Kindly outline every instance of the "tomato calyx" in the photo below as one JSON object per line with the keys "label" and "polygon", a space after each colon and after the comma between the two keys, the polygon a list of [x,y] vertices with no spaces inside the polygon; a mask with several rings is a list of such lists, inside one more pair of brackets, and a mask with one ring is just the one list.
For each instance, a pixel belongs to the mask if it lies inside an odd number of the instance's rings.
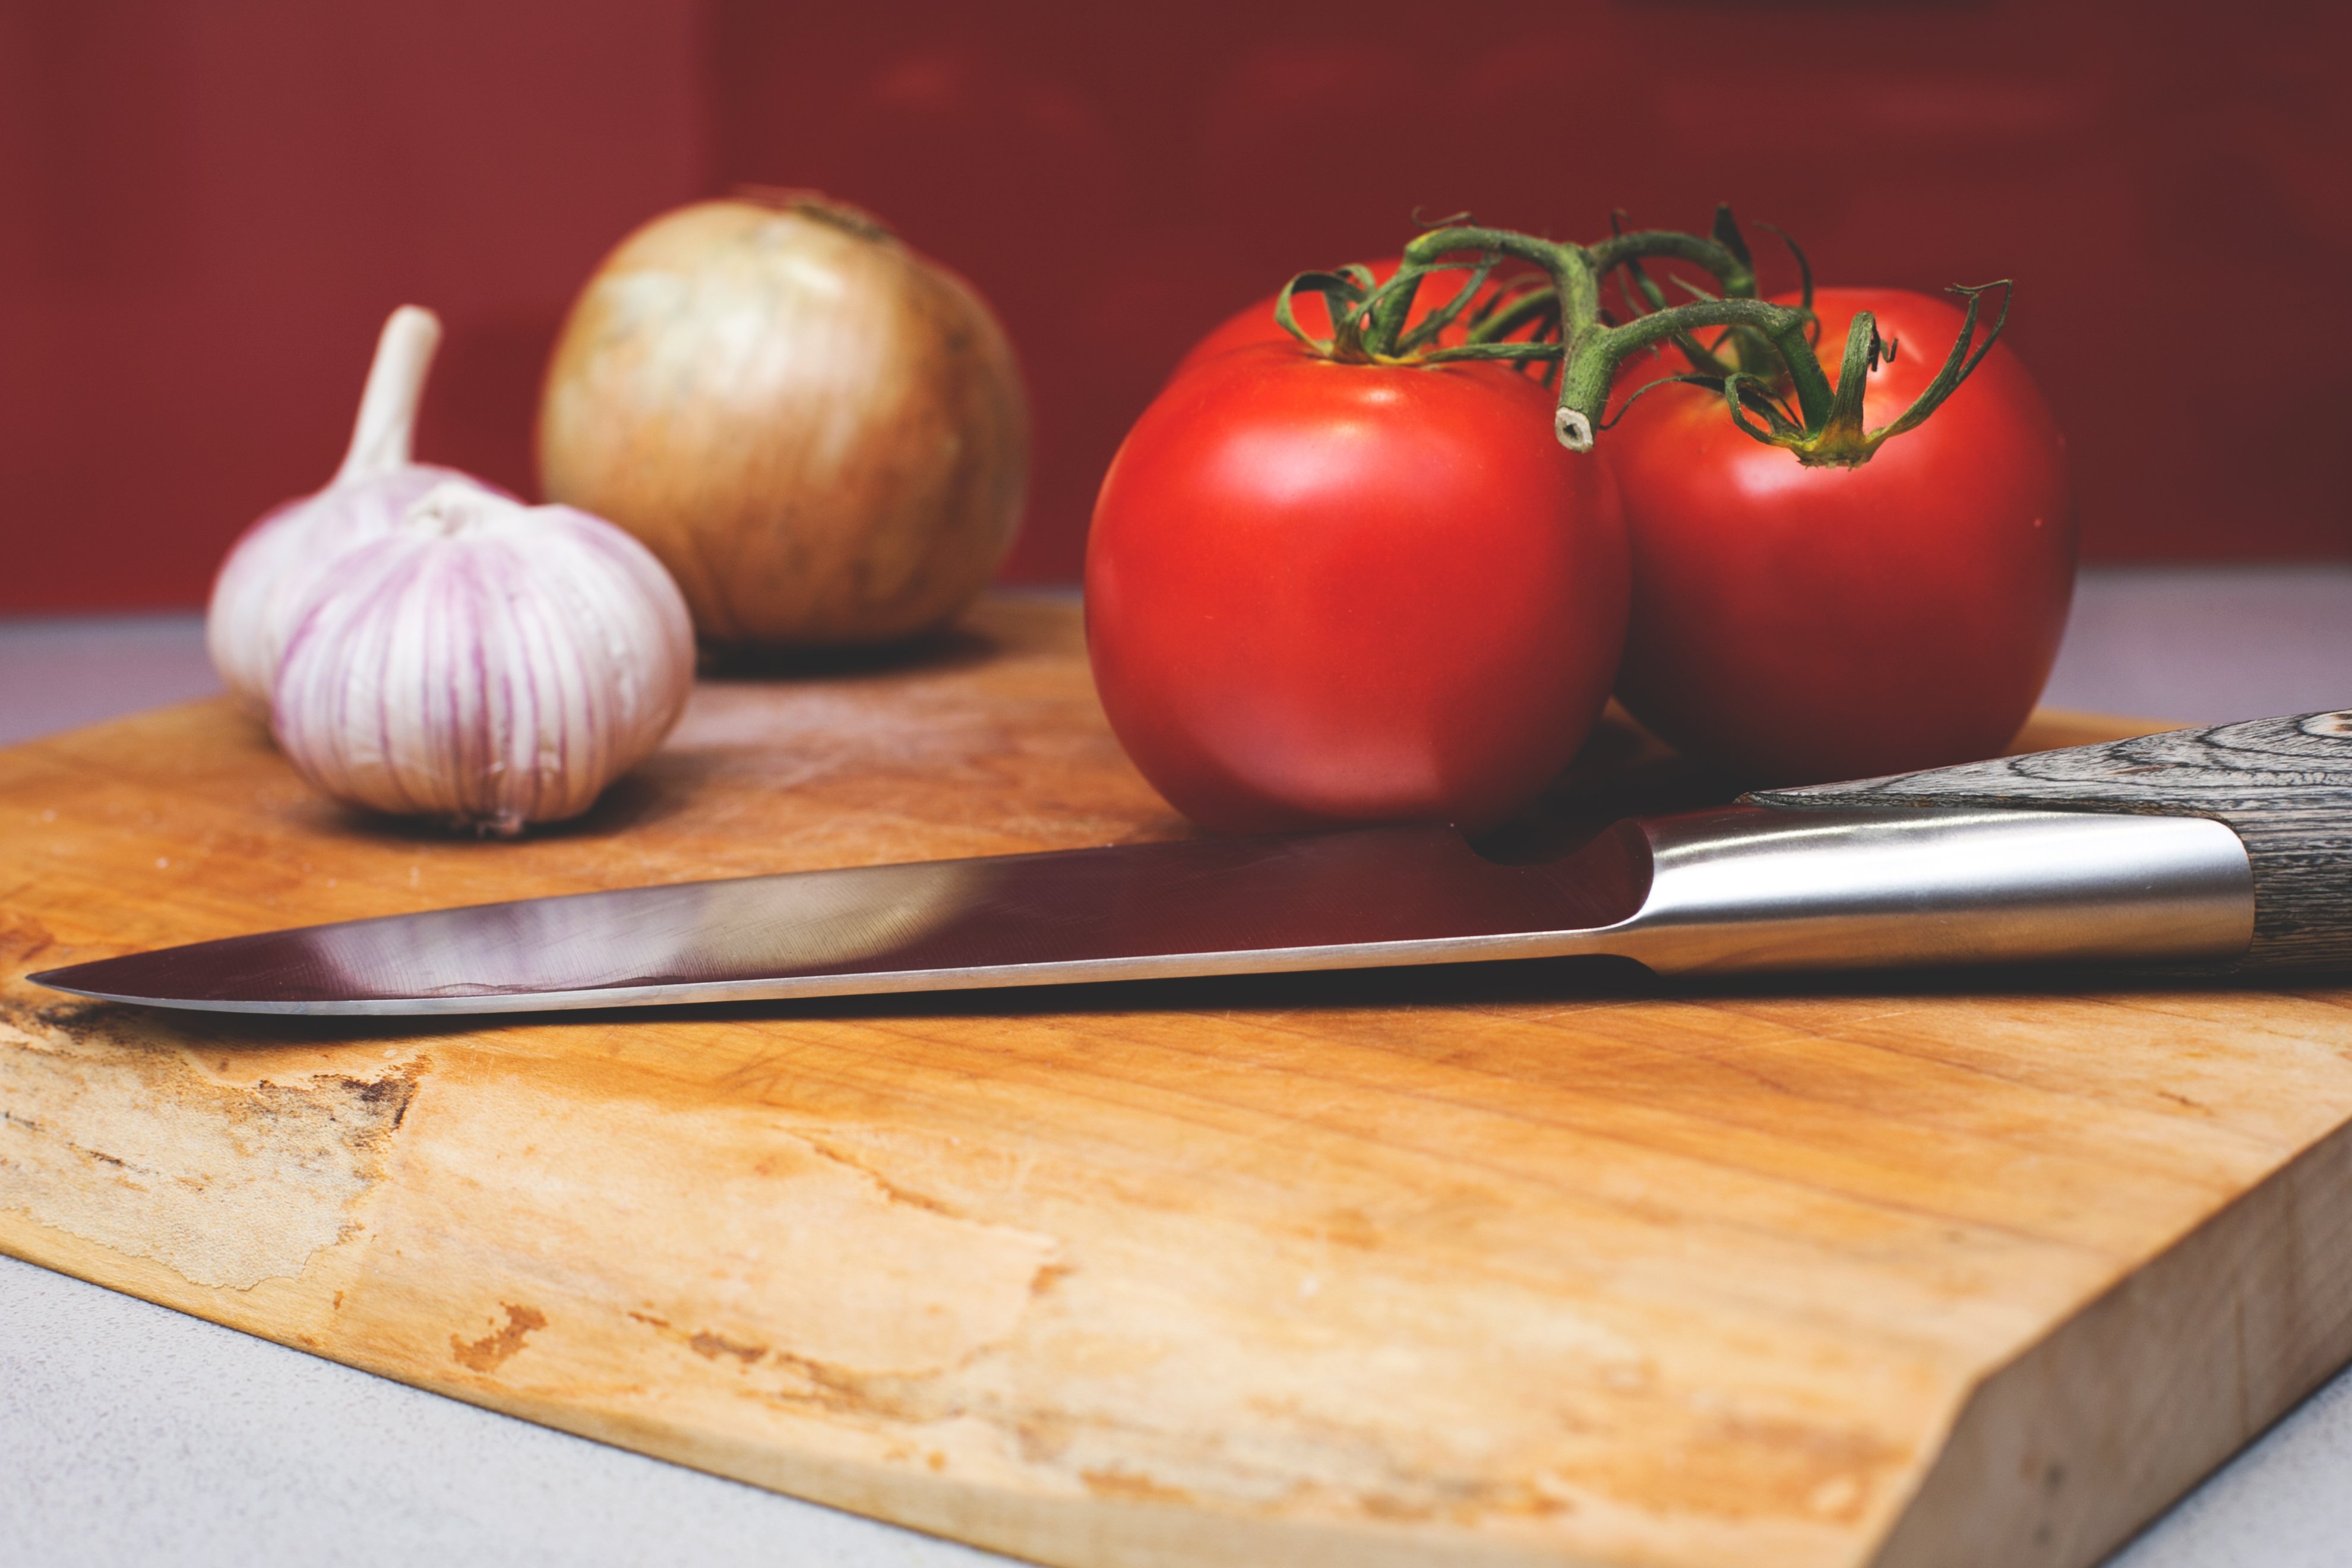
{"label": "tomato calyx", "polygon": [[[1675,348],[1692,367],[1689,374],[1652,382],[1633,395],[1672,382],[1699,384],[1721,394],[1735,426],[1758,442],[1789,450],[1806,466],[1854,467],[1867,462],[1882,444],[1927,420],[1980,363],[2004,326],[2012,287],[2007,279],[1976,288],[1954,286],[1969,300],[1964,326],[1936,381],[1895,420],[1873,431],[1863,425],[1863,395],[1870,376],[1897,351],[1866,312],[1854,318],[1834,387],[1815,352],[1811,269],[1801,249],[1783,233],[1803,278],[1802,305],[1789,306],[1759,300],[1753,258],[1728,205],[1719,206],[1707,237],[1666,230],[1627,231],[1616,213],[1610,237],[1589,247],[1474,224],[1464,214],[1428,226],[1404,247],[1402,265],[1383,283],[1361,265],[1299,274],[1277,296],[1275,319],[1311,351],[1341,363],[1428,366],[1471,359],[1515,362],[1558,384],[1554,435],[1570,451],[1585,452],[1614,420],[1605,416],[1619,369],[1635,353]],[[1643,265],[1644,259],[1681,260],[1711,275],[1720,293],[1674,279],[1692,299],[1674,305]],[[1445,305],[1409,328],[1413,299],[1423,279],[1442,272],[1467,273]],[[1313,338],[1297,324],[1289,302],[1301,290],[1324,294],[1334,330],[1330,338]],[[1982,293],[2001,288],[2000,310],[1979,342],[1976,335]],[[1601,281],[1618,275],[1627,312],[1622,321],[1601,307]],[[1529,264],[1537,274],[1489,289],[1494,272],[1507,260]],[[1439,333],[1467,317],[1466,341],[1440,344]],[[1697,334],[1717,331],[1712,345]]]}
{"label": "tomato calyx", "polygon": [[[1769,380],[1737,370],[1717,377],[1697,374],[1669,379],[1710,386],[1723,394],[1734,423],[1755,440],[1792,451],[1804,465],[1824,467],[1857,467],[1866,462],[1886,440],[1916,427],[1936,411],[1992,348],[2005,322],[2013,284],[2002,279],[1979,287],[1953,285],[1948,290],[1967,299],[1963,325],[1936,378],[1898,417],[1874,431],[1864,428],[1864,395],[1868,376],[1896,356],[1898,341],[1880,336],[1872,312],[1857,312],[1851,324],[1838,381],[1826,417],[1817,422],[1795,416]],[[1997,287],[2002,290],[2000,310],[1980,342],[1975,339],[1983,294]],[[1749,398],[1767,422],[1761,427],[1748,416]]]}
{"label": "tomato calyx", "polygon": [[[1517,276],[1489,290],[1486,284],[1504,257],[1495,251],[1468,259],[1444,259],[1419,268],[1415,279],[1441,270],[1460,269],[1468,274],[1447,303],[1411,327],[1381,337],[1376,333],[1374,306],[1391,295],[1370,268],[1359,264],[1294,277],[1276,297],[1276,322],[1314,353],[1341,363],[1396,365],[1435,363],[1462,359],[1553,359],[1559,350],[1528,352],[1558,333],[1559,314],[1555,291],[1539,277]],[[1330,338],[1315,338],[1298,324],[1293,310],[1293,296],[1301,291],[1324,294],[1334,331]],[[1460,321],[1465,330],[1465,342],[1440,346],[1441,334]],[[1514,344],[1507,342],[1523,331],[1529,337]]]}

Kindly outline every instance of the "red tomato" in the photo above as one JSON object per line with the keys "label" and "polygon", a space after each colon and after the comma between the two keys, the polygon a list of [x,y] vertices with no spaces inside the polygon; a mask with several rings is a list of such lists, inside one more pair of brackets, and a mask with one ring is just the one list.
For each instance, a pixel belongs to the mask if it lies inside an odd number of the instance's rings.
{"label": "red tomato", "polygon": [[[1227,318],[1190,349],[1171,375],[1171,381],[1205,361],[1235,347],[1265,342],[1295,342],[1295,339],[1275,321],[1274,312],[1278,295],[1272,294]],[[1417,289],[1407,320],[1408,328],[1415,326],[1452,300],[1467,273],[1449,270],[1425,277]],[[1300,291],[1293,295],[1293,315],[1299,327],[1314,339],[1328,339],[1333,332],[1327,300],[1320,292]],[[1455,345],[1467,340],[1467,322],[1459,319],[1439,333],[1438,342]],[[1394,274],[1402,258],[1392,257],[1368,264],[1377,280],[1384,281]],[[1517,264],[1497,270],[1505,277],[1523,276],[1527,268]],[[1503,280],[1491,279],[1488,292]],[[1524,339],[1524,330],[1510,335]]]}
{"label": "red tomato", "polygon": [[[1889,440],[1860,468],[1811,468],[1738,431],[1718,395],[1697,386],[1664,386],[1645,395],[1602,440],[1622,493],[1634,558],[1634,607],[1618,694],[1630,710],[1675,747],[1727,765],[1755,782],[1798,783],[1896,773],[1997,755],[2028,717],[2054,659],[2072,595],[2076,535],[2063,439],[2032,381],[2006,346],[1998,346],[1926,423]],[[1832,289],[1817,294],[1822,359],[1833,381],[1851,317],[1867,309],[1901,353],[1869,381],[1865,426],[1890,423],[1935,375],[1961,324],[1962,310],[1945,300],[1896,289]]]}
{"label": "red tomato", "polygon": [[1401,820],[1490,824],[1532,799],[1569,762],[1604,703],[1622,643],[1629,587],[1623,524],[1607,468],[1556,444],[1548,391],[1492,362],[1425,368],[1335,363],[1283,342],[1235,348],[1174,381],[1139,419],[1108,471],[1093,519],[1085,578],[1087,639],[1097,684],[1114,730],[1140,771],[1180,811],[1214,831],[1254,832]]}

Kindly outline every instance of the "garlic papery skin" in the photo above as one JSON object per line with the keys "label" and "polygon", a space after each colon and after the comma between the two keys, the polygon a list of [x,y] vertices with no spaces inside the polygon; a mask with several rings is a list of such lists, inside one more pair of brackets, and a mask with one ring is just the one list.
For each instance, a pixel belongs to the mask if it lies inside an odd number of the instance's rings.
{"label": "garlic papery skin", "polygon": [[381,332],[350,447],[337,474],[324,489],[279,505],[249,527],[233,545],[215,580],[206,618],[206,649],[224,685],[250,712],[267,716],[279,660],[310,595],[343,552],[390,532],[413,506],[439,483],[457,481],[499,491],[453,469],[413,463],[411,450],[416,411],[442,331],[437,317],[425,309],[405,304],[394,311]]}
{"label": "garlic papery skin", "polygon": [[388,534],[341,557],[294,630],[277,678],[271,724],[281,749],[303,777],[332,797],[387,814],[428,816],[500,837],[585,813],[609,782],[652,752],[679,717],[690,690],[696,653],[687,605],[667,573],[642,544],[607,522],[563,506],[530,507],[461,482],[429,491]]}

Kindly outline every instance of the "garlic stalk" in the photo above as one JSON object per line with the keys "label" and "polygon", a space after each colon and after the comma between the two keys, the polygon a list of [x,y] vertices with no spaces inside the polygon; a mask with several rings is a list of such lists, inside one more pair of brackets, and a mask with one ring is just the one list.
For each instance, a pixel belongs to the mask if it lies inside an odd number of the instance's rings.
{"label": "garlic stalk", "polygon": [[276,681],[272,729],[294,767],[324,794],[384,813],[427,816],[499,836],[586,812],[608,782],[652,752],[680,715],[691,684],[696,652],[687,606],[676,585],[650,552],[608,522],[562,506],[530,507],[463,481],[439,485],[419,500],[387,535],[343,555],[293,632]]}
{"label": "garlic stalk", "polygon": [[407,510],[437,484],[454,480],[489,489],[453,469],[413,463],[410,453],[416,410],[442,331],[437,317],[418,306],[402,306],[391,314],[380,336],[350,447],[337,472],[325,489],[279,505],[249,527],[232,547],[215,581],[206,620],[206,648],[224,684],[250,711],[266,715],[283,649],[311,594],[345,550],[389,532]]}

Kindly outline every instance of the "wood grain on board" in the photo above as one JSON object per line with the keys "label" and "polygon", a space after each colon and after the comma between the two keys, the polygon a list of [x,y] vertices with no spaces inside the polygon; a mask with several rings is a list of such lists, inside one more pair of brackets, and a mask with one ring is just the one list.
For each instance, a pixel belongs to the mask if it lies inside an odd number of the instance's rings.
{"label": "wood grain on board", "polygon": [[[295,923],[658,880],[1097,844],[1185,831],[1121,759],[1091,698],[1073,605],[1016,598],[985,605],[969,632],[904,664],[706,682],[671,744],[581,825],[509,844],[462,840],[353,816],[312,795],[225,702],[183,706],[0,752],[0,1249],[419,1386],[760,1484],[1055,1563],[2079,1564],[2093,1562],[2352,1354],[2352,992],[2231,990],[2074,974],[1672,987],[1619,965],[1559,963],[480,1021],[320,1024],[74,1005],[16,977],[64,961]],[[1627,731],[1601,740],[1554,815],[1700,790]],[[2077,744],[2148,727],[2047,715],[2024,744]]]}

